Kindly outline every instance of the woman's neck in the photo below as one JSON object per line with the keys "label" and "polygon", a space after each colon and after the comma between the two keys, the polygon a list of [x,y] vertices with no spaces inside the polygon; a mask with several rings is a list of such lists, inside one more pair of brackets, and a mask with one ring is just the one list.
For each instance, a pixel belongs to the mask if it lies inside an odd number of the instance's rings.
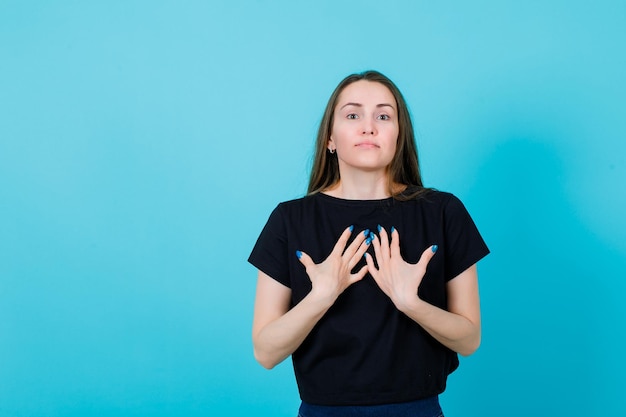
{"label": "woman's neck", "polygon": [[360,175],[344,175],[337,184],[323,191],[326,194],[334,197],[352,200],[373,200],[384,199],[390,197],[387,176],[376,173],[360,173]]}

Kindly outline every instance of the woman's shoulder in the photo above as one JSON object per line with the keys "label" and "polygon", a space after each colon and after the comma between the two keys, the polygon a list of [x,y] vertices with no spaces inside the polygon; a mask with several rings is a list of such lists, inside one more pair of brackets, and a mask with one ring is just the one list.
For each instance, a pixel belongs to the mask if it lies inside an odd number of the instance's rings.
{"label": "woman's shoulder", "polygon": [[412,199],[414,205],[408,210],[417,210],[426,215],[438,216],[442,215],[448,219],[457,219],[461,221],[466,221],[470,215],[464,203],[454,194],[450,192],[430,188],[420,192],[417,196]]}
{"label": "woman's shoulder", "polygon": [[408,186],[400,195],[398,200],[411,201],[422,204],[444,205],[453,199],[457,199],[452,193],[436,189],[416,186]]}
{"label": "woman's shoulder", "polygon": [[301,211],[311,207],[314,203],[315,195],[307,195],[283,201],[277,204],[276,209],[275,207],[274,212],[280,212],[278,213],[288,214]]}
{"label": "woman's shoulder", "polygon": [[287,208],[303,206],[303,205],[310,204],[315,195],[316,194],[308,194],[310,195],[306,195],[288,200],[281,201],[278,205],[278,207],[282,207]]}
{"label": "woman's shoulder", "polygon": [[438,213],[445,213],[446,216],[451,216],[455,217],[458,215],[467,216],[467,210],[463,202],[454,194],[447,191],[443,191],[432,188],[420,188],[422,189],[406,190],[412,193],[412,197],[408,199],[404,199],[404,202],[409,202],[409,206],[413,207],[409,210],[418,210],[433,214]]}

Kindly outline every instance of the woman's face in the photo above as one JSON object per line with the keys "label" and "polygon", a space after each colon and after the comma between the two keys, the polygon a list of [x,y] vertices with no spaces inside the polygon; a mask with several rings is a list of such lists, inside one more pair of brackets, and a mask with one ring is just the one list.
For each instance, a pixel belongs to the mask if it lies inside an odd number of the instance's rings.
{"label": "woman's face", "polygon": [[380,83],[361,80],[348,85],[340,94],[334,112],[334,117],[328,149],[332,151],[336,151],[341,173],[351,169],[369,171],[384,171],[391,162],[395,154],[399,129],[397,109],[397,104],[393,95],[389,89]]}

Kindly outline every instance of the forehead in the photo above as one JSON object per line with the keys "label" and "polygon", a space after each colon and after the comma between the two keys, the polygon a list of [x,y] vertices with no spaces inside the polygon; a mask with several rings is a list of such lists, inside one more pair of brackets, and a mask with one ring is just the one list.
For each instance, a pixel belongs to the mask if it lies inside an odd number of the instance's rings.
{"label": "forehead", "polygon": [[339,108],[347,103],[356,103],[366,105],[390,104],[396,107],[396,102],[395,98],[389,89],[381,83],[364,80],[359,80],[349,85],[343,89],[338,98],[336,108]]}

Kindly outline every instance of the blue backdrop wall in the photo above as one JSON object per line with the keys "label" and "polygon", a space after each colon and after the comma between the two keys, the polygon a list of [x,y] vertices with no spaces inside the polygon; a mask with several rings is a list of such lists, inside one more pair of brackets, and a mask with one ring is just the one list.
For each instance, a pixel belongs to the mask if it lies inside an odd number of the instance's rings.
{"label": "blue backdrop wall", "polygon": [[483,346],[452,375],[442,402],[448,416],[626,415],[623,347],[626,340],[626,220],[626,49],[626,2],[622,1],[331,1],[31,1],[3,0],[0,4],[0,416],[179,416],[221,415],[293,416],[299,401],[289,362],[267,372],[253,361],[250,334],[256,271],[245,262],[259,232],[276,203],[304,194],[313,140],[326,100],[337,83],[348,73],[374,68],[392,77],[406,96],[416,123],[426,185],[456,193],[466,204],[493,252],[479,265],[484,323]]}

